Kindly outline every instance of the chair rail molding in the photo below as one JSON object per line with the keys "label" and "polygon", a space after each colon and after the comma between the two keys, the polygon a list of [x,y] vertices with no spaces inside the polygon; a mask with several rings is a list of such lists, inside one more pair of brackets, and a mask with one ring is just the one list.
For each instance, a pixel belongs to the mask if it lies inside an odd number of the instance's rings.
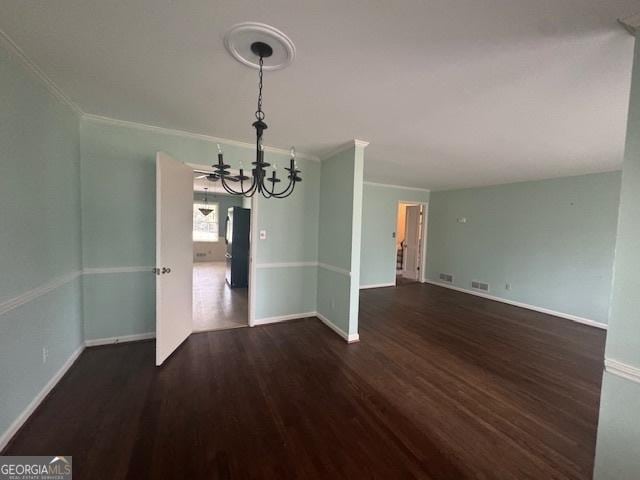
{"label": "chair rail molding", "polygon": [[59,276],[37,287],[27,291],[17,296],[8,299],[0,303],[0,315],[5,314],[30,302],[58,288],[63,286],[79,277],[82,272],[80,271],[74,271],[67,274]]}
{"label": "chair rail molding", "polygon": [[626,379],[632,381],[636,383],[640,383],[640,368],[627,364],[618,360],[609,358],[605,358],[604,364],[606,372]]}
{"label": "chair rail molding", "polygon": [[351,272],[348,270],[328,264],[323,263],[319,262],[317,267],[340,274],[351,277]]}
{"label": "chair rail molding", "polygon": [[122,266],[120,267],[89,267],[82,270],[83,275],[106,274],[125,273],[148,272],[152,273],[153,266]]}
{"label": "chair rail molding", "polygon": [[257,269],[282,268],[288,268],[311,267],[318,267],[318,262],[314,261],[302,261],[300,262],[282,262],[260,263],[256,264]]}

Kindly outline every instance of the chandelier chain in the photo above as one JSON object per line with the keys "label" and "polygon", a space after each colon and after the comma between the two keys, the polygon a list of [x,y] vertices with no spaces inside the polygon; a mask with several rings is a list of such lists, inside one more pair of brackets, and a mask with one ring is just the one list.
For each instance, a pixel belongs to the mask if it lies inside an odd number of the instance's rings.
{"label": "chandelier chain", "polygon": [[263,58],[261,55],[259,58],[259,91],[257,109],[255,115],[258,120],[262,120],[266,117],[262,109],[262,100],[263,78]]}
{"label": "chandelier chain", "polygon": [[[223,188],[229,194],[251,197],[258,193],[267,198],[288,198],[293,192],[296,184],[302,181],[295,160],[295,151],[292,146],[289,162],[289,167],[284,169],[286,179],[279,178],[275,165],[265,162],[265,153],[262,144],[263,133],[268,127],[264,122],[265,114],[262,109],[263,73],[264,57],[273,54],[270,46],[257,41],[252,46],[252,50],[259,58],[259,77],[257,107],[255,114],[257,121],[252,124],[256,131],[256,161],[252,163],[253,167],[249,176],[245,175],[245,170],[241,167],[238,175],[232,175],[229,170],[231,166],[224,163],[222,148],[218,144],[218,163],[214,167],[215,174],[207,177],[211,181],[220,181]],[[280,190],[276,191],[276,185],[284,181]],[[274,170],[266,171],[271,165]],[[234,188],[232,183],[240,183]]]}

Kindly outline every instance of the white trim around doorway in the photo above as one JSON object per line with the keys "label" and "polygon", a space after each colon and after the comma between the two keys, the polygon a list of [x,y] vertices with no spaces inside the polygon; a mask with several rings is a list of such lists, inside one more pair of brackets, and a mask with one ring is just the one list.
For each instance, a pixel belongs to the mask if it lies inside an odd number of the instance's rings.
{"label": "white trim around doorway", "polygon": [[[426,280],[426,270],[428,223],[429,203],[430,202],[409,200],[398,200],[396,204],[395,215],[395,224],[397,229],[398,212],[399,206],[402,204],[416,206],[422,206],[423,208],[422,241],[421,250],[420,273],[419,277],[417,281],[424,284]],[[396,258],[397,250],[394,245],[393,259],[394,271],[394,281],[393,285],[397,285],[396,274],[397,273],[396,266]],[[398,234],[396,230],[396,239]]]}
{"label": "white trim around doorway", "polygon": [[[248,299],[248,317],[247,322],[248,326],[252,327],[256,325],[255,314],[255,288],[254,288],[256,276],[256,264],[254,260],[257,256],[258,234],[257,230],[258,220],[258,204],[256,196],[251,197],[250,232],[249,272]],[[209,166],[185,162],[185,164],[195,170],[214,173],[213,168]]]}

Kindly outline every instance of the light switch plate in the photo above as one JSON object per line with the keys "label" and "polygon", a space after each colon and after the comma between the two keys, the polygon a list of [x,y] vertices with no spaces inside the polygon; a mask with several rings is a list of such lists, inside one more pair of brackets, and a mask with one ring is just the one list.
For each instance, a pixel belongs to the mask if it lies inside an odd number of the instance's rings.
{"label": "light switch plate", "polygon": [[260,240],[265,240],[267,238],[267,234],[266,230],[260,230],[259,232],[259,236]]}

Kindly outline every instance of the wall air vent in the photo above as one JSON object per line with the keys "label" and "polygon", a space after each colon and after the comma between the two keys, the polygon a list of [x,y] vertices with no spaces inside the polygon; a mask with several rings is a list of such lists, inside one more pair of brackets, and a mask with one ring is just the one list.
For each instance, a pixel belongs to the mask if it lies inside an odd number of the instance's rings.
{"label": "wall air vent", "polygon": [[471,284],[472,288],[474,289],[488,292],[489,290],[489,284],[481,282],[476,281],[472,281]]}
{"label": "wall air vent", "polygon": [[445,282],[449,283],[453,283],[453,277],[451,274],[441,273],[439,275],[439,279]]}

